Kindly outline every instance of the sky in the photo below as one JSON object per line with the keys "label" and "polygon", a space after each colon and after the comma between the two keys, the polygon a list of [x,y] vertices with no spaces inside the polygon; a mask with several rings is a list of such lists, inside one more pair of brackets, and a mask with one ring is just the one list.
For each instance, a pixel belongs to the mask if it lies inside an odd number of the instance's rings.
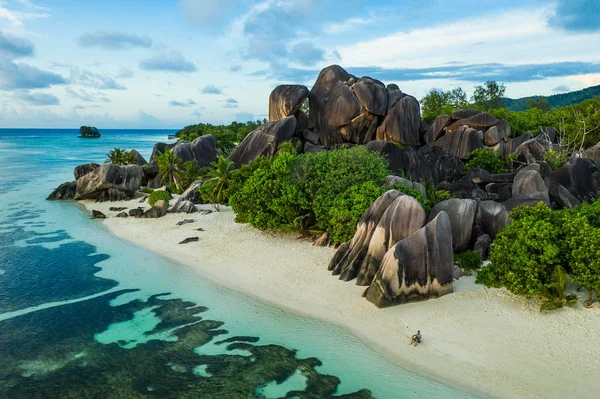
{"label": "sky", "polygon": [[502,1],[472,0],[266,0],[262,1],[240,0],[103,0],[0,0],[0,127],[33,127],[74,128],[84,124],[105,128],[178,128],[198,122],[218,124],[267,118],[269,92],[279,84],[303,84],[310,88],[323,68],[336,63],[357,76],[370,76],[386,83],[397,83],[402,91],[420,99],[432,88],[447,90],[461,86],[469,95],[475,86],[491,79],[506,84],[506,96],[513,98],[561,93],[600,84],[600,0],[506,0]]}

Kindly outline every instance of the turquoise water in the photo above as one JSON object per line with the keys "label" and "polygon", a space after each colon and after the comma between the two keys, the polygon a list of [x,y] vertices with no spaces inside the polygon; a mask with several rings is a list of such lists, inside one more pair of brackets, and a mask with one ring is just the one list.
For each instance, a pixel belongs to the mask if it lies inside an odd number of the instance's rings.
{"label": "turquoise water", "polygon": [[171,131],[104,131],[101,139],[77,140],[77,130],[0,130],[0,315],[0,397],[15,398],[105,397],[212,398],[284,397],[317,398],[334,396],[364,398],[468,398],[472,396],[400,368],[375,353],[346,331],[335,326],[286,312],[211,283],[178,264],[112,236],[74,202],[50,202],[44,200],[54,187],[73,179],[72,170],[76,165],[91,161],[102,163],[108,150],[118,146],[128,149],[134,148],[148,158],[155,142],[165,140]]}

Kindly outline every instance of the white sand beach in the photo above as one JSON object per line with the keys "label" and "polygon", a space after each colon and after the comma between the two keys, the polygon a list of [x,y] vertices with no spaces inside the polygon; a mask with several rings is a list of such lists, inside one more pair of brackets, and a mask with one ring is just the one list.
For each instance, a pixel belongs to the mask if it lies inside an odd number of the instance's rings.
{"label": "white sand beach", "polygon": [[[279,234],[258,231],[250,226],[234,223],[234,213],[227,207],[207,215],[169,214],[159,219],[115,218],[116,213],[107,209],[112,206],[123,206],[129,209],[139,206],[138,200],[129,201],[97,204],[91,201],[82,201],[88,211],[101,210],[108,218],[101,222],[115,235],[173,259],[211,280],[237,291],[243,292],[275,306],[337,324],[350,330],[365,343],[399,365],[452,385],[486,397],[507,398],[598,398],[600,392],[600,305],[585,310],[580,301],[574,309],[568,308],[541,314],[536,303],[515,297],[504,290],[488,289],[475,284],[473,277],[464,277],[454,283],[454,293],[438,299],[379,309],[360,296],[365,288],[341,281],[326,269],[335,249],[319,248],[293,234]],[[417,347],[408,346],[410,337],[418,328],[423,333],[423,343]],[[177,243],[189,237],[199,237],[199,241],[181,245]],[[181,226],[175,224],[184,219],[194,219],[194,223]],[[213,209],[207,205],[202,205],[202,209]],[[199,226],[205,231],[195,231]]]}

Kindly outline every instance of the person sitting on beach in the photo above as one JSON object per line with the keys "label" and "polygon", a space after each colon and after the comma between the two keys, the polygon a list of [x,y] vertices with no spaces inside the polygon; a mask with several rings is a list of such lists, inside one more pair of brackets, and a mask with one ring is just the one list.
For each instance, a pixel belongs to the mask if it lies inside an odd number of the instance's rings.
{"label": "person sitting on beach", "polygon": [[416,346],[421,342],[422,335],[421,337],[420,329],[419,331],[418,329],[417,334],[413,335],[410,344]]}

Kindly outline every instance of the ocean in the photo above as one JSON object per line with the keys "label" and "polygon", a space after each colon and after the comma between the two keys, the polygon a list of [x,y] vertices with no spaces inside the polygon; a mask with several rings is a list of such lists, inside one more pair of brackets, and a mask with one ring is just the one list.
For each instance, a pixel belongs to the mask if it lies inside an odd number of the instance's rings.
{"label": "ocean", "polygon": [[137,149],[147,160],[156,141],[166,141],[172,130],[103,130],[101,139],[78,139],[78,129],[0,129],[0,398],[328,398],[472,398],[476,397],[398,366],[385,359],[347,331],[336,326],[287,312],[212,283],[185,267],[112,235],[75,202],[45,201],[49,193],[61,183],[73,180],[73,167],[86,162],[103,163],[111,148]]}

